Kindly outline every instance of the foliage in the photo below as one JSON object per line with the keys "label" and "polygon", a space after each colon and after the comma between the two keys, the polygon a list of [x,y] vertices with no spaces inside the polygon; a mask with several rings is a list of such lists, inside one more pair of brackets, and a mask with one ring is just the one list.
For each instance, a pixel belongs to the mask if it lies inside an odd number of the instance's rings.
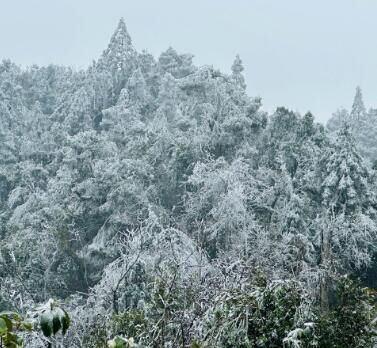
{"label": "foliage", "polygon": [[348,277],[343,277],[337,282],[336,293],[336,302],[329,312],[321,315],[318,327],[319,347],[332,347],[336,348],[347,347],[374,347],[375,328],[374,317],[376,315],[375,302],[375,295],[366,288],[362,288],[358,282]]}
{"label": "foliage", "polygon": [[148,323],[145,317],[143,311],[135,309],[131,309],[123,314],[115,315],[112,319],[112,326],[113,324],[112,332],[118,335],[126,336],[131,337],[139,337],[146,332]]}
{"label": "foliage", "polygon": [[306,295],[300,287],[296,283],[279,281],[270,283],[263,287],[254,287],[247,290],[234,290],[221,296],[215,302],[217,303],[214,308],[209,311],[208,320],[205,336],[205,340],[210,346],[223,347],[281,347],[284,339],[288,334],[292,330],[303,321],[310,319],[310,313],[305,313],[306,308],[309,304],[306,303]]}
{"label": "foliage", "polygon": [[[371,263],[377,244],[376,168],[369,165],[376,159],[375,126],[376,109],[367,111],[358,87],[351,111],[340,110],[324,129],[309,111],[305,116],[281,106],[270,114],[264,111],[261,97],[247,95],[242,59],[237,55],[228,73],[209,66],[194,66],[192,55],[169,48],[156,58],[146,51],[137,52],[122,18],[102,55],[85,70],[56,66],[21,68],[9,61],[2,61],[0,67],[0,306],[25,314],[51,297],[63,299],[73,319],[71,325],[65,310],[55,303],[42,306],[36,314],[38,324],[49,338],[41,338],[34,332],[16,331],[22,327],[13,316],[12,333],[24,337],[30,347],[39,347],[47,342],[70,347],[102,347],[107,344],[130,345],[132,336],[139,344],[158,347],[191,346],[297,347],[328,346],[340,339],[338,346],[370,344],[367,336],[373,329],[365,320],[369,302],[355,285],[338,285],[338,309],[344,308],[343,317],[332,308],[332,287],[342,274],[358,275],[369,284],[375,284],[375,264]],[[1,326],[6,338],[10,329],[3,317]],[[354,341],[346,334],[353,331]]]}
{"label": "foliage", "polygon": [[0,312],[0,347],[8,348],[14,348],[22,346],[23,342],[22,336],[18,334],[21,331],[32,331],[32,323],[23,320],[19,314],[14,312]]}
{"label": "foliage", "polygon": [[116,336],[116,337],[111,340],[110,340],[107,342],[108,348],[142,348],[142,346],[135,343],[133,337],[126,339],[120,336]]}
{"label": "foliage", "polygon": [[57,334],[60,330],[63,336],[65,335],[68,328],[70,324],[70,319],[68,313],[63,309],[56,305],[54,301],[50,299],[44,308],[40,310],[40,319],[39,323],[44,336],[49,337]]}
{"label": "foliage", "polygon": [[50,337],[56,335],[60,330],[63,336],[65,335],[70,325],[70,318],[67,312],[59,306],[51,299],[43,306],[39,307],[29,314],[27,319],[23,319],[20,314],[13,312],[0,312],[0,347],[7,347],[14,348],[23,346],[24,340],[24,336],[33,331],[37,331],[41,330],[43,334],[47,339],[47,343],[49,347],[51,346]]}

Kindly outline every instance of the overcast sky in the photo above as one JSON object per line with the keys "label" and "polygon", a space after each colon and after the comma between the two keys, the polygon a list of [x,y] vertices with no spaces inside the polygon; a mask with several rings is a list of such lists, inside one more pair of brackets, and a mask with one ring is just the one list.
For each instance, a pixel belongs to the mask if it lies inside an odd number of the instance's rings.
{"label": "overcast sky", "polygon": [[339,106],[350,107],[356,86],[362,86],[367,107],[377,107],[377,0],[182,0],[0,0],[0,59],[9,58],[15,62],[24,65],[53,63],[85,67],[100,55],[115,28],[120,17],[124,17],[135,46],[138,50],[145,49],[157,56],[171,45],[180,53],[194,53],[196,65],[211,64],[224,71],[228,71],[237,52],[244,61],[245,72],[249,93],[263,97],[265,109],[269,111],[283,105],[303,113],[310,109],[319,121],[326,121]]}

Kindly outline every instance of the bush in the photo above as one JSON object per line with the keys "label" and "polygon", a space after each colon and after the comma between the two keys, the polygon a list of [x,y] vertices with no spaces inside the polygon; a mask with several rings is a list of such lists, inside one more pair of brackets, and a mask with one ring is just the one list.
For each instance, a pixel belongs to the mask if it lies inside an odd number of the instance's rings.
{"label": "bush", "polygon": [[305,292],[297,283],[288,281],[280,281],[278,282],[272,282],[263,287],[257,287],[253,288],[248,291],[234,290],[222,295],[217,299],[215,307],[208,314],[208,318],[204,340],[209,346],[223,348],[237,347],[241,348],[260,347],[272,348],[275,347],[282,347],[283,339],[298,325],[302,324],[306,319],[310,319],[310,312],[305,310],[308,304],[306,300]]}
{"label": "bush", "polygon": [[357,348],[364,348],[373,347],[373,343],[375,335],[375,329],[372,320],[372,312],[375,311],[373,303],[374,297],[373,293],[366,288],[362,288],[358,282],[346,277],[342,277],[338,282],[336,292],[336,302],[329,312],[320,316],[318,328],[319,347],[323,348],[327,347],[340,348],[348,347]]}

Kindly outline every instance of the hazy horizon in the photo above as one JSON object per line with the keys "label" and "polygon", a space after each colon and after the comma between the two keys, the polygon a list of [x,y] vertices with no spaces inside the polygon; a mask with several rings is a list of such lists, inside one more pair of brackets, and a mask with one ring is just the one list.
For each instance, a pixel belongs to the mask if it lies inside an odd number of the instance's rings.
{"label": "hazy horizon", "polygon": [[271,1],[241,1],[231,2],[209,0],[203,3],[197,0],[179,4],[171,0],[149,3],[145,0],[136,2],[115,0],[105,2],[84,0],[79,2],[71,0],[54,3],[43,0],[36,0],[28,2],[17,1],[4,3],[0,18],[0,59],[10,59],[21,66],[56,64],[85,68],[105,49],[120,18],[124,17],[135,47],[140,51],[144,48],[156,57],[170,46],[182,53],[191,53],[195,55],[194,62],[198,65],[210,64],[224,71],[229,71],[235,55],[240,54],[245,67],[244,72],[250,95],[262,97],[265,110],[270,112],[280,105],[302,113],[311,111],[319,121],[325,122],[339,107],[350,108],[356,86],[360,85],[363,91],[366,107],[377,106],[373,97],[377,92],[377,51],[371,44],[377,33],[377,28],[373,25],[377,2],[369,1],[358,2],[349,0],[327,2],[322,0],[310,4],[295,0],[291,0],[279,3]]}

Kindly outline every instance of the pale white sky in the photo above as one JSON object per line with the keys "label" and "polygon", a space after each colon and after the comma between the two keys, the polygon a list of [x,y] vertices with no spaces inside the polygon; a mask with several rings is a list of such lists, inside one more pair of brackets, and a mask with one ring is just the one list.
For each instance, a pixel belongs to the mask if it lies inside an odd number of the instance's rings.
{"label": "pale white sky", "polygon": [[124,17],[135,46],[139,50],[146,49],[156,56],[171,45],[179,52],[194,53],[196,65],[211,64],[224,71],[229,71],[235,55],[239,53],[244,62],[249,94],[263,97],[264,108],[270,111],[281,105],[301,112],[312,111],[318,120],[325,121],[340,106],[350,108],[356,85],[362,86],[366,107],[377,106],[377,0],[371,0],[152,0],[0,0],[0,59],[9,58],[16,63],[24,65],[54,63],[86,67],[92,60],[97,58],[105,47],[120,17]]}

